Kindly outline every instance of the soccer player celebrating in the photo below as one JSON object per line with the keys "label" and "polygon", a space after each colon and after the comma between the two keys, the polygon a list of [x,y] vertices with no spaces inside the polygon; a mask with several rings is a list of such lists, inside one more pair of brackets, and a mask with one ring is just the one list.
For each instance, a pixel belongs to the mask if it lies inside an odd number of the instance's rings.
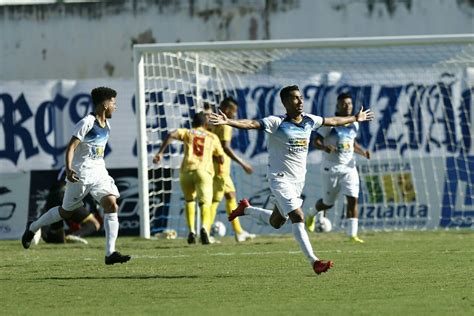
{"label": "soccer player celebrating", "polygon": [[[231,160],[233,160],[243,168],[247,174],[251,174],[253,170],[251,166],[241,158],[235,154],[231,147],[232,133],[232,128],[227,125],[217,125],[212,130],[218,137],[225,153],[224,157],[223,170],[222,175],[215,175],[213,181],[213,200],[211,210],[211,223],[213,223],[215,219],[218,207],[223,197],[226,199],[226,208],[227,214],[230,214],[237,206],[235,187],[232,179],[230,175],[231,167]],[[247,240],[255,238],[255,236],[242,229],[239,219],[237,218],[231,222],[235,235],[236,242],[243,242]],[[237,103],[231,98],[225,98],[220,104],[219,108],[228,118],[233,119],[237,112]]]}
{"label": "soccer player celebrating", "polygon": [[[309,231],[314,231],[315,225],[315,216],[317,212],[326,210],[332,207],[336,199],[339,192],[345,195],[347,200],[347,206],[346,215],[348,219],[348,228],[347,233],[351,241],[359,243],[365,242],[357,236],[358,228],[358,217],[357,206],[359,191],[359,177],[354,157],[354,153],[360,154],[370,160],[370,152],[363,150],[355,140],[359,127],[358,121],[343,126],[331,127],[323,127],[318,129],[314,144],[317,149],[324,151],[324,160],[322,166],[322,187],[323,197],[316,202],[315,209],[308,216],[306,220],[306,225]],[[337,97],[336,116],[345,117],[351,115],[353,108],[352,97],[346,93],[342,93]]]}
{"label": "soccer player celebrating", "polygon": [[106,237],[106,249],[105,264],[110,265],[129,261],[131,257],[127,255],[122,255],[114,249],[119,230],[118,213],[118,206],[116,200],[120,195],[112,177],[108,173],[105,166],[104,153],[110,130],[109,120],[116,109],[116,91],[106,87],[99,87],[92,90],[91,94],[94,111],[77,123],[66,150],[66,174],[67,182],[62,205],[50,209],[28,227],[22,237],[23,248],[28,249],[35,234],[42,226],[49,225],[63,219],[70,219],[83,205],[82,201],[89,192],[100,204],[104,210],[104,225]]}
{"label": "soccer player celebrating", "polygon": [[[202,111],[193,116],[192,129],[179,128],[167,135],[153,161],[156,164],[162,160],[164,152],[173,140],[181,140],[184,144],[184,155],[180,171],[180,182],[185,201],[185,209],[189,232],[188,239],[188,243],[192,244],[196,243],[196,234],[194,229],[195,217],[195,200],[197,197],[201,212],[202,226],[200,232],[202,244],[210,244],[208,232],[209,233],[211,224],[210,219],[210,211],[213,193],[213,178],[214,174],[213,157],[222,165],[224,152],[220,143],[216,135],[206,130],[207,124],[207,117]],[[223,172],[220,167],[217,172]]]}
{"label": "soccer player celebrating", "polygon": [[292,223],[293,234],[300,247],[316,274],[324,273],[333,266],[333,262],[320,260],[313,252],[304,223],[304,214],[301,208],[302,204],[301,194],[304,186],[309,141],[311,132],[322,126],[338,126],[360,121],[373,120],[373,113],[369,110],[361,111],[354,116],[325,118],[305,113],[303,109],[303,97],[297,85],[284,87],[280,92],[281,101],[286,110],[286,115],[278,116],[269,116],[259,120],[243,119],[239,120],[229,119],[223,112],[219,114],[211,113],[210,118],[210,123],[216,125],[228,125],[232,127],[244,129],[261,129],[268,133],[268,176],[270,189],[275,199],[275,207],[273,211],[251,206],[246,199],[240,201],[239,205],[229,216],[229,222],[239,216],[248,215],[268,223],[276,229],[280,228],[289,218]]}

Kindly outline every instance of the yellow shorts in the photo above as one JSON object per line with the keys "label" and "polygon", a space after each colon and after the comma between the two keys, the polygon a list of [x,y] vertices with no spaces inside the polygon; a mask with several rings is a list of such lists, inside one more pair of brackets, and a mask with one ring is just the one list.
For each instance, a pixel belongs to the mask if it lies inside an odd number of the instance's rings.
{"label": "yellow shorts", "polygon": [[206,171],[202,170],[191,170],[193,171],[180,172],[180,182],[185,201],[193,201],[197,198],[199,204],[211,204],[213,196],[213,189],[212,185],[213,181],[212,175]]}
{"label": "yellow shorts", "polygon": [[232,178],[228,175],[223,175],[221,176],[215,176],[213,179],[213,200],[216,201],[221,201],[225,193],[235,192],[235,187]]}

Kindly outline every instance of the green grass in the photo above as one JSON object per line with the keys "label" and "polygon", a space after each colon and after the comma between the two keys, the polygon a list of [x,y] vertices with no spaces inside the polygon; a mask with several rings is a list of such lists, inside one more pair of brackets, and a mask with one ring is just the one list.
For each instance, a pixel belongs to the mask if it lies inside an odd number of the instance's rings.
{"label": "green grass", "polygon": [[103,238],[90,238],[88,246],[75,244],[55,245],[41,243],[28,250],[22,248],[19,241],[0,241],[0,315],[30,314],[51,315],[105,314],[124,315],[150,314],[157,315],[326,315],[472,315],[474,310],[474,233],[470,231],[431,232],[407,232],[373,233],[363,235],[366,243],[362,245],[348,243],[342,234],[311,234],[312,243],[319,258],[335,260],[335,267],[327,273],[316,277],[291,236],[262,237],[245,244],[236,244],[232,238],[225,238],[221,244],[188,246],[184,239],[147,241],[136,238],[118,238],[119,251],[133,255],[132,261],[123,265],[105,266],[103,260]]}

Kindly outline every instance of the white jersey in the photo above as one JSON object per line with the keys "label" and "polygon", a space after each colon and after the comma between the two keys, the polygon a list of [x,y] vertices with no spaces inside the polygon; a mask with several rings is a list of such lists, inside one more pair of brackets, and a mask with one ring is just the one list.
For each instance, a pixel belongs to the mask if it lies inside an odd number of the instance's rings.
{"label": "white jersey", "polygon": [[292,122],[286,115],[280,116],[272,116],[266,117],[260,120],[261,127],[265,132],[269,134],[268,147],[268,176],[270,179],[283,177],[291,180],[304,181],[306,172],[306,163],[311,133],[321,127],[324,122],[323,118],[315,115],[303,113],[303,120],[299,123]]}
{"label": "white jersey", "polygon": [[72,165],[73,169],[79,174],[79,179],[84,183],[94,182],[99,178],[109,174],[108,173],[105,167],[104,154],[106,145],[109,137],[110,127],[108,120],[105,126],[101,127],[93,114],[89,114],[77,123],[74,129],[73,136],[77,138],[81,141],[77,147],[74,153]]}
{"label": "white jersey", "polygon": [[330,127],[325,126],[317,131],[324,139],[324,144],[334,146],[337,150],[331,153],[323,152],[324,161],[322,166],[328,167],[341,166],[342,168],[347,167],[351,168],[355,167],[354,150],[354,142],[359,129],[358,121],[344,126]]}

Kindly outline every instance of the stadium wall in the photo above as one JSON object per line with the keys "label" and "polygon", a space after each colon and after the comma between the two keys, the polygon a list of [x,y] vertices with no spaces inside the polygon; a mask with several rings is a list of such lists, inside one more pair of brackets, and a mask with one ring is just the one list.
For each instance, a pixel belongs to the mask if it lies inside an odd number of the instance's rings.
{"label": "stadium wall", "polygon": [[66,3],[35,5],[0,6],[0,35],[1,41],[0,80],[116,78],[133,78],[132,45],[136,43],[161,43],[238,40],[315,38],[334,37],[407,35],[473,33],[474,3],[468,0],[377,0],[363,0],[359,1],[345,0],[248,0],[240,1],[200,0],[178,0],[172,1],[144,0],[118,1],[82,3]]}

